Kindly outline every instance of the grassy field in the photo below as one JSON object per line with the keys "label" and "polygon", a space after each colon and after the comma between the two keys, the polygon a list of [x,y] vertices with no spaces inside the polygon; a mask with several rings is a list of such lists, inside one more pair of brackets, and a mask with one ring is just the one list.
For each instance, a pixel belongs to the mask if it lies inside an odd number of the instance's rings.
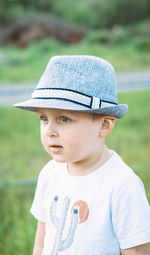
{"label": "grassy field", "polygon": [[[50,158],[42,147],[40,140],[39,120],[37,118],[35,113],[28,112],[13,108],[7,107],[0,107],[0,118],[1,122],[0,129],[0,166],[1,164],[0,177],[0,181],[9,181],[32,178],[36,178],[41,168]],[[109,147],[117,151],[122,156],[126,163],[130,165],[141,178],[145,186],[147,197],[150,203],[150,159],[149,155],[150,141],[149,131],[150,123],[150,107],[149,98],[150,90],[146,90],[144,91],[119,93],[119,103],[127,103],[129,106],[129,111],[126,117],[117,121],[117,123],[113,133],[109,135],[107,143]],[[29,210],[33,197],[35,186],[31,187],[22,187],[3,189],[0,190],[1,204],[0,216],[1,220],[0,237],[0,254],[7,255],[21,255],[31,254],[36,223],[32,216],[29,214]]]}
{"label": "grassy field", "polygon": [[0,69],[1,73],[0,78],[0,85],[16,83],[21,84],[27,83],[34,82],[38,81],[46,66],[49,60],[52,56],[57,55],[82,54],[93,55],[104,58],[112,63],[116,70],[117,71],[129,71],[145,69],[149,69],[150,63],[150,32],[149,34],[150,19],[135,25],[123,27],[119,27],[113,30],[105,29],[89,30],[87,34],[83,40],[78,44],[73,45],[69,44],[65,44],[57,41],[53,39],[49,39],[35,42],[31,43],[27,48],[21,49],[9,45],[5,46],[0,46]]}
{"label": "grassy field", "polygon": [[147,69],[150,64],[150,52],[143,51],[137,50],[132,42],[128,44],[120,46],[116,45],[106,45],[84,41],[77,45],[66,45],[53,40],[44,40],[46,41],[37,42],[32,44],[27,48],[23,50],[8,46],[0,49],[3,53],[4,59],[4,64],[0,66],[1,71],[0,84],[11,83],[9,84],[16,83],[20,84],[34,82],[38,80],[42,74],[50,58],[55,55],[70,55],[75,54],[80,55],[92,55],[104,58],[112,63],[117,71],[125,71]]}

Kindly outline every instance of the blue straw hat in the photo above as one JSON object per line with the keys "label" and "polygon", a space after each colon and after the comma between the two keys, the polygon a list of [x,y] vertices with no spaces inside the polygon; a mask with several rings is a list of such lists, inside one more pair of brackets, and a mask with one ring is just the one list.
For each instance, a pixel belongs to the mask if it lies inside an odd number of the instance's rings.
{"label": "blue straw hat", "polygon": [[26,101],[13,105],[24,110],[36,111],[37,108],[51,108],[69,110],[88,112],[106,115],[114,116],[120,118],[124,116],[128,110],[128,106],[124,104],[118,105],[117,100],[117,93],[116,88],[115,73],[113,68],[109,62],[100,58],[91,56],[81,56],[76,55],[72,56],[56,56],[51,59],[48,64],[44,73],[32,94],[32,98]]}

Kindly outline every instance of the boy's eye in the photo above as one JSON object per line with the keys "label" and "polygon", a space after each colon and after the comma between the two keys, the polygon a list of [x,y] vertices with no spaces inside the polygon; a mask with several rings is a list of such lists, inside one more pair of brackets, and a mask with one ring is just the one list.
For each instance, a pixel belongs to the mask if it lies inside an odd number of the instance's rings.
{"label": "boy's eye", "polygon": [[70,119],[68,117],[64,116],[60,116],[59,119],[60,122],[66,123],[70,121]]}
{"label": "boy's eye", "polygon": [[49,121],[48,120],[48,117],[42,116],[41,115],[41,120],[45,122]]}

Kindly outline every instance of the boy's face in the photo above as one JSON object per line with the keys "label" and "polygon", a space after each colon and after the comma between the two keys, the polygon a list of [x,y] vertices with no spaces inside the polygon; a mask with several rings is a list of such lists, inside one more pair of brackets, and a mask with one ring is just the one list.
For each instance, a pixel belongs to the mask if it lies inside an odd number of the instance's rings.
{"label": "boy's face", "polygon": [[75,111],[71,111],[55,109],[48,109],[40,108],[37,112],[40,120],[41,126],[41,140],[44,147],[49,154],[58,162],[64,162],[70,164],[78,164],[78,166],[84,162],[88,162],[91,157],[98,155],[101,150],[104,143],[104,139],[100,138],[99,132],[100,128],[101,116],[95,117],[94,114]]}

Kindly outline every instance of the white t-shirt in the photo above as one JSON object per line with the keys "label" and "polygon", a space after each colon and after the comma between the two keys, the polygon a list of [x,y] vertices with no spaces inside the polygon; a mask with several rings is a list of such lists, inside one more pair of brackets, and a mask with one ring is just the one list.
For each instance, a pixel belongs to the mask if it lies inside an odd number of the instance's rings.
{"label": "white t-shirt", "polygon": [[85,176],[71,176],[67,169],[67,164],[62,163],[58,163],[53,160],[48,163],[42,170],[39,176],[35,197],[31,208],[31,212],[37,220],[45,223],[46,229],[44,247],[42,255],[120,255],[120,249],[128,248],[150,242],[150,208],[146,199],[144,188],[142,182],[122,160],[115,151],[111,158],[105,164],[95,171]]}

